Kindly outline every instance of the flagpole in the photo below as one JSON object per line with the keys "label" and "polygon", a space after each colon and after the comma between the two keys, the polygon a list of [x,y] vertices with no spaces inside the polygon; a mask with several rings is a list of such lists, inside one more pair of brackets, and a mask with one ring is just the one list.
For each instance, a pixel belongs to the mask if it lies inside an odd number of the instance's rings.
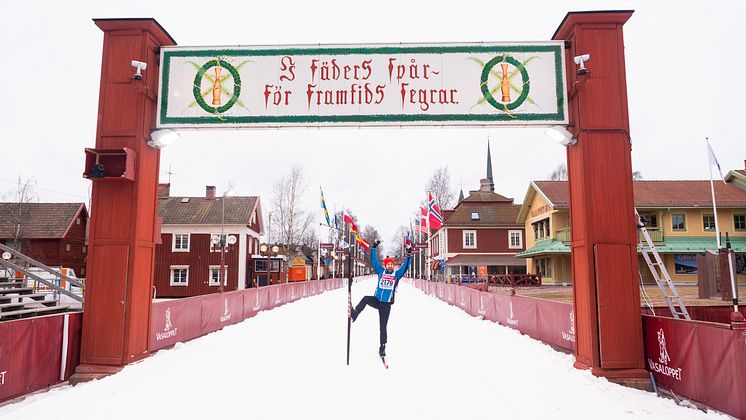
{"label": "flagpole", "polygon": [[706,142],[708,149],[708,167],[710,178],[712,200],[715,224],[717,249],[721,249],[721,241],[719,227],[714,189],[714,184],[712,174],[712,161],[713,153],[707,137]]}
{"label": "flagpole", "polygon": [[428,195],[427,202],[427,216],[426,220],[427,232],[427,251],[425,263],[426,263],[426,273],[427,281],[431,281],[431,266],[430,262],[431,248],[431,240],[430,217],[430,198]]}

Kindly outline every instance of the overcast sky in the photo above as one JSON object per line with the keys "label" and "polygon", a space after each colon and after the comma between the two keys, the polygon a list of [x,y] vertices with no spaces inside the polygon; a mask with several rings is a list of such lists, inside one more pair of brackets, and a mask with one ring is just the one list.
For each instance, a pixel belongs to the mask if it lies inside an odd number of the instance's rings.
{"label": "overcast sky", "polygon": [[[342,1],[218,1],[23,1],[4,4],[0,43],[4,58],[0,73],[5,100],[0,101],[1,152],[0,191],[8,191],[17,177],[35,177],[41,201],[88,201],[90,182],[82,178],[84,147],[94,147],[103,34],[90,19],[94,18],[154,17],[181,46],[272,44],[527,41],[549,40],[567,11],[632,9],[636,11],[624,28],[634,170],[640,170],[645,179],[707,179],[708,169],[704,138],[708,135],[724,170],[743,168],[746,157],[746,135],[741,127],[746,117],[746,57],[743,53],[746,36],[746,1],[610,1],[476,2],[463,0],[446,4],[380,0],[371,3]],[[521,202],[531,180],[544,179],[565,159],[564,149],[545,136],[542,128],[484,129],[426,128],[317,129],[184,131],[180,140],[161,151],[161,181],[166,182],[169,164],[173,170],[171,195],[201,196],[206,185],[216,185],[221,192],[232,181],[239,195],[259,195],[267,209],[273,183],[297,162],[304,166],[308,181],[307,208],[318,210],[318,185],[323,185],[330,209],[350,208],[363,224],[372,224],[389,240],[425,196],[424,183],[437,167],[448,165],[455,189],[475,190],[485,173],[487,137],[491,140],[496,192]]]}

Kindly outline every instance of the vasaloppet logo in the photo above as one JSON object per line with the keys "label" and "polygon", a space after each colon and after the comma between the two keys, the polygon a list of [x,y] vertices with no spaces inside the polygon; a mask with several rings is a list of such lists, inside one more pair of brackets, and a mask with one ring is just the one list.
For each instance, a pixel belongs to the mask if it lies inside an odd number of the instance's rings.
{"label": "vasaloppet logo", "polygon": [[574,310],[571,310],[571,311],[569,315],[570,326],[568,331],[562,331],[561,333],[563,340],[570,342],[575,342],[575,337],[574,314]]}
{"label": "vasaloppet logo", "polygon": [[165,314],[165,322],[163,332],[156,332],[156,340],[159,341],[168,338],[177,336],[177,328],[174,327],[171,321],[171,314],[170,307],[167,307]]}
{"label": "vasaloppet logo", "polygon": [[662,328],[658,330],[657,334],[659,346],[659,356],[657,362],[650,358],[648,358],[648,363],[651,370],[655,372],[675,379],[681,382],[682,378],[682,368],[675,368],[668,366],[671,360],[667,349],[664,331]]}
{"label": "vasaloppet logo", "polygon": [[230,320],[231,316],[231,315],[228,304],[227,298],[224,298],[224,309],[223,314],[220,318],[220,322],[226,322]]}
{"label": "vasaloppet logo", "polygon": [[507,319],[507,323],[512,326],[516,326],[518,325],[518,321],[515,317],[513,309],[512,300],[509,305],[509,315]]}
{"label": "vasaloppet logo", "polygon": [[8,371],[1,371],[0,374],[0,385],[4,385],[5,381],[5,376],[7,372]]}

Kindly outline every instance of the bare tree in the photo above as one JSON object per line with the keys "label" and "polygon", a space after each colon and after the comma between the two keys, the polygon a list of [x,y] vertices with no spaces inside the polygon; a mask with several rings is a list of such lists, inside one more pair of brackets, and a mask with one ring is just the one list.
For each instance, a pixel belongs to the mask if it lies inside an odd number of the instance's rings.
{"label": "bare tree", "polygon": [[399,258],[405,255],[404,243],[404,239],[405,239],[410,229],[406,226],[400,226],[396,231],[394,235],[392,243],[386,245],[386,254],[392,257]]}
{"label": "bare tree", "polygon": [[455,191],[451,186],[451,177],[447,166],[444,166],[437,169],[428,180],[426,184],[426,190],[432,194],[440,210],[452,208],[456,195]]}
{"label": "bare tree", "polygon": [[554,170],[551,174],[550,176],[550,180],[555,181],[564,181],[568,180],[568,173],[567,168],[565,163],[560,163]]}
{"label": "bare tree", "polygon": [[22,252],[21,245],[24,234],[25,223],[28,217],[29,210],[28,205],[30,203],[38,202],[38,195],[36,191],[36,182],[35,178],[26,178],[25,180],[19,176],[15,187],[0,195],[0,201],[13,204],[9,206],[4,206],[6,214],[0,214],[0,223],[10,227],[12,234],[11,242],[7,245]]}
{"label": "bare tree", "polygon": [[273,215],[276,222],[271,226],[273,237],[277,238],[277,242],[290,246],[300,244],[312,225],[313,215],[303,209],[303,199],[307,189],[302,166],[297,164],[291,168],[289,172],[275,183],[273,191]]}

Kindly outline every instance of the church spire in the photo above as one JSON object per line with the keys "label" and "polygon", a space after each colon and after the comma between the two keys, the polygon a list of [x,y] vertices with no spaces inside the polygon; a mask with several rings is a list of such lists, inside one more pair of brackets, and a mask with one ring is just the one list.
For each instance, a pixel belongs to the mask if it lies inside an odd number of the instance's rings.
{"label": "church spire", "polygon": [[464,200],[464,196],[463,189],[460,190],[459,200],[458,198],[458,203],[462,202]]}
{"label": "church spire", "polygon": [[490,182],[490,191],[494,192],[494,183],[492,169],[491,155],[489,137],[488,138],[487,163],[487,170],[486,177]]}

